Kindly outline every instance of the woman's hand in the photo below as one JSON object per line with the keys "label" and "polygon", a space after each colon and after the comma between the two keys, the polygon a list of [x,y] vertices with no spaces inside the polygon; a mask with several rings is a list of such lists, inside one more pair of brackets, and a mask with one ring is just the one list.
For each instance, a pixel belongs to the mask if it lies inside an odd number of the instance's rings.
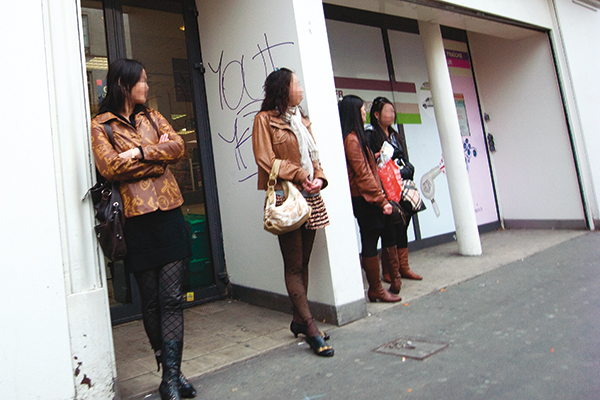
{"label": "woman's hand", "polygon": [[310,181],[308,177],[307,177],[305,181],[303,182],[302,186],[305,191],[310,194],[317,194],[321,189],[323,185],[323,179],[319,178],[314,179],[316,180]]}
{"label": "woman's hand", "polygon": [[124,152],[118,154],[120,158],[127,159],[140,159],[141,157],[141,153],[139,149],[140,148],[135,147],[133,148],[128,150]]}
{"label": "woman's hand", "polygon": [[159,145],[160,143],[164,143],[168,141],[169,141],[169,136],[166,132],[165,134],[161,135],[159,139]]}
{"label": "woman's hand", "polygon": [[391,215],[393,210],[393,209],[392,205],[388,203],[383,208],[383,214],[386,215]]}

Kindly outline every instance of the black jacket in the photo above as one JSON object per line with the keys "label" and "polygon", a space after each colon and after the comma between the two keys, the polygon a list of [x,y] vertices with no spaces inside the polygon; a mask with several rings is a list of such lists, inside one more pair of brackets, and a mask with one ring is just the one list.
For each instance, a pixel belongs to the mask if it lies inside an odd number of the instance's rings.
{"label": "black jacket", "polygon": [[403,125],[399,125],[399,132],[395,131],[391,126],[389,128],[391,137],[387,138],[382,130],[368,129],[366,132],[369,142],[369,146],[374,154],[380,152],[382,145],[386,141],[394,147],[394,152],[392,158],[400,167],[402,178],[413,180],[414,178],[414,166],[409,161]]}

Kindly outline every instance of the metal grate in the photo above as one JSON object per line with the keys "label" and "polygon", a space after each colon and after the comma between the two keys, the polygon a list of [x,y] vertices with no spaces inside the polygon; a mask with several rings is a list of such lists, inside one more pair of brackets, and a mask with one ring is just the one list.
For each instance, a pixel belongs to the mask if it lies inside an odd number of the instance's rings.
{"label": "metal grate", "polygon": [[450,345],[446,343],[440,343],[422,339],[406,338],[399,338],[374,350],[375,352],[409,358],[419,360],[423,360],[436,353],[441,351]]}

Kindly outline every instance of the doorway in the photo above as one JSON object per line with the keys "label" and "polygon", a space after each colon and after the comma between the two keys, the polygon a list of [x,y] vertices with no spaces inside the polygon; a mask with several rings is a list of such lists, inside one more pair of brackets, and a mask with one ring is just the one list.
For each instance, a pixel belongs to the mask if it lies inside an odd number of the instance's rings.
{"label": "doorway", "polygon": [[[193,253],[187,263],[184,281],[184,290],[187,307],[224,297],[226,290],[227,278],[225,267],[212,147],[210,139],[207,108],[195,2],[188,0],[82,0],[81,5],[90,112],[94,116],[105,93],[106,75],[110,62],[122,58],[136,59],[144,65],[148,76],[149,92],[147,106],[160,112],[169,122],[185,142],[186,150],[183,159],[170,167],[179,185],[184,198],[182,210],[189,229]],[[117,324],[141,318],[141,302],[133,276],[125,272],[123,262],[106,262],[107,278],[112,323]]]}

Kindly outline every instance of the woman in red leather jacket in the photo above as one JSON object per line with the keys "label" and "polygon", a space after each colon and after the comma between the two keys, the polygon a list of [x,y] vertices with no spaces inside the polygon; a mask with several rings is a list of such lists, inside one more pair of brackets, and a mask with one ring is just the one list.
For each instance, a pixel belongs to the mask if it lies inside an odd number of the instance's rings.
{"label": "woman in red leather jacket", "polygon": [[339,105],[339,110],[352,199],[353,211],[360,229],[361,245],[361,264],[365,272],[369,284],[368,297],[370,301],[397,302],[402,299],[398,296],[384,289],[380,277],[377,244],[387,220],[392,213],[392,206],[387,200],[378,175],[374,157],[368,145],[364,129],[366,114],[363,99],[353,95],[348,95],[343,98]]}

